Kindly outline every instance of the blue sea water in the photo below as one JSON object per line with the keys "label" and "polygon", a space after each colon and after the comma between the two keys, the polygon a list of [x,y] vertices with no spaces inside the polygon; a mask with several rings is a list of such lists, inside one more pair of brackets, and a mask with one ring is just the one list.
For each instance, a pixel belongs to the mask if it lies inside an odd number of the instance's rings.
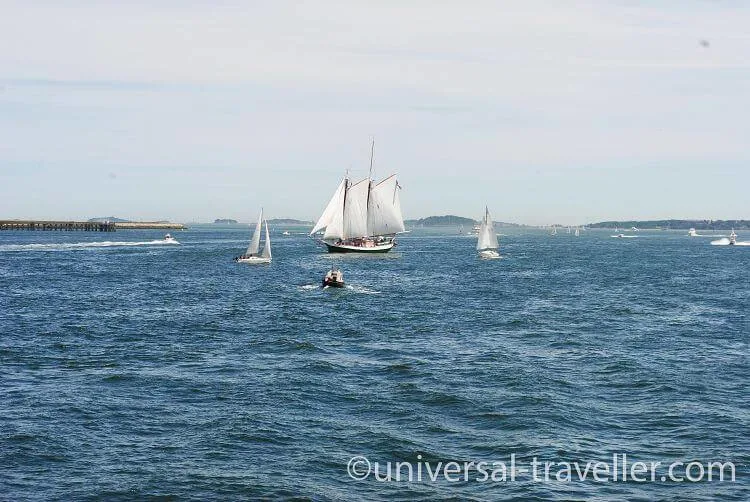
{"label": "blue sea water", "polygon": [[[613,239],[605,231],[587,231],[579,238],[533,230],[509,230],[501,239],[502,260],[480,261],[474,252],[475,239],[444,231],[417,230],[401,237],[395,252],[383,256],[329,255],[297,229],[288,237],[272,229],[274,261],[270,266],[241,266],[230,261],[247,247],[248,228],[201,226],[175,234],[181,246],[153,245],[163,234],[151,230],[110,233],[0,232],[0,500],[225,500],[229,499],[372,500],[748,500],[750,496],[750,368],[748,361],[750,297],[750,247],[720,247],[674,232],[641,232],[636,239]],[[736,481],[536,481],[521,473],[516,480],[479,482],[473,469],[468,480],[377,481],[373,472],[363,482],[348,475],[347,462],[357,454],[375,462],[511,462],[528,466],[535,456],[540,462],[607,461],[623,452],[631,461],[690,462],[730,461],[736,465]],[[348,288],[322,291],[318,283],[333,264],[343,268]]]}

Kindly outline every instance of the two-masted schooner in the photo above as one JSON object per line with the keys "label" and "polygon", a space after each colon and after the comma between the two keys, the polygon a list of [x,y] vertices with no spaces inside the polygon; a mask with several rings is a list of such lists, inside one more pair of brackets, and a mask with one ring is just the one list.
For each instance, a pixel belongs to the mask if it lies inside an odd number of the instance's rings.
{"label": "two-masted schooner", "polygon": [[368,178],[353,183],[347,174],[340,183],[322,214],[310,233],[311,236],[324,229],[322,240],[330,253],[386,253],[396,245],[395,235],[405,230],[400,204],[399,192],[401,188],[394,174],[376,183],[372,178],[372,156]]}

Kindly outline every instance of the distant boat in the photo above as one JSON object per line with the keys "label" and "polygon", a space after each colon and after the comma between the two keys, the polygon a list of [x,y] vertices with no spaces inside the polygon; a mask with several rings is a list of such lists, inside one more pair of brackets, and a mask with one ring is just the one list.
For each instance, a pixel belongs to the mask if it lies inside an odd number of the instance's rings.
{"label": "distant boat", "polygon": [[750,245],[750,242],[737,242],[737,235],[733,228],[728,238],[725,237],[711,242],[711,245],[733,245],[746,246]]}
{"label": "distant boat", "polygon": [[690,228],[688,232],[688,236],[693,237],[698,237],[699,235],[696,230],[695,228]]}
{"label": "distant boat", "polygon": [[631,229],[634,232],[638,232],[641,230],[634,226],[632,226]]}
{"label": "distant boat", "polygon": [[271,251],[271,244],[267,221],[265,221],[265,242],[262,252],[259,254],[261,231],[261,224],[263,220],[263,210],[261,210],[252,238],[246,253],[236,258],[235,261],[239,263],[252,264],[266,264],[271,263],[272,258]]}
{"label": "distant boat", "polygon": [[171,244],[179,244],[179,243],[175,238],[170,235],[172,234],[167,233],[164,237],[163,239],[164,243]]}
{"label": "distant boat", "polygon": [[498,248],[497,237],[492,220],[487,207],[486,206],[484,217],[480,225],[477,244],[476,248],[481,258],[488,259],[492,259],[501,258],[497,250]]}
{"label": "distant boat", "polygon": [[553,225],[551,235],[557,235],[557,228],[554,226]]}
{"label": "distant boat", "polygon": [[289,231],[285,231],[281,233],[283,234],[281,235],[289,236],[290,234],[290,232]]}
{"label": "distant boat", "polygon": [[405,231],[399,196],[400,187],[394,174],[376,184],[372,178],[372,154],[374,147],[374,141],[370,164],[370,176],[353,184],[347,175],[342,180],[319,219],[310,233],[311,236],[320,230],[324,230],[322,241],[330,253],[384,253],[390,251],[396,244],[395,235]]}
{"label": "distant boat", "polygon": [[567,228],[567,234],[571,234],[571,228],[569,225]]}
{"label": "distant boat", "polygon": [[580,229],[577,227],[576,227],[574,235],[576,236],[574,237],[579,237],[580,235]]}

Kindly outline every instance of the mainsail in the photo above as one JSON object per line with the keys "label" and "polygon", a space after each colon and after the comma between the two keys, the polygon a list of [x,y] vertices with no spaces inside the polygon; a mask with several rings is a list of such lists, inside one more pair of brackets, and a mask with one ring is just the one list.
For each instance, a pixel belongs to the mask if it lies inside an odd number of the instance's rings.
{"label": "mainsail", "polygon": [[399,193],[400,188],[394,174],[376,184],[369,177],[351,185],[347,177],[342,181],[309,235],[325,229],[323,240],[347,239],[388,235],[394,235],[405,230],[400,205]]}
{"label": "mainsail", "polygon": [[263,214],[263,210],[262,208],[257,221],[255,230],[252,237],[249,247],[247,248],[246,255],[250,256],[257,255],[259,248],[260,239],[261,233],[261,226]]}
{"label": "mainsail", "polygon": [[368,236],[367,226],[368,204],[368,196],[370,188],[370,180],[367,178],[350,186],[347,191],[343,211],[343,227],[344,239],[364,237]]}
{"label": "mainsail", "polygon": [[263,250],[261,256],[265,258],[271,259],[271,245],[267,221],[265,221],[265,241]]}
{"label": "mainsail", "polygon": [[399,196],[398,192],[400,188],[394,174],[371,188],[368,201],[367,222],[367,227],[368,235],[389,235],[404,231],[405,229],[401,212]]}
{"label": "mainsail", "polygon": [[484,219],[482,220],[478,236],[477,249],[479,251],[489,249],[497,249],[498,247],[496,234],[494,229],[494,225],[491,219],[488,209],[486,208]]}

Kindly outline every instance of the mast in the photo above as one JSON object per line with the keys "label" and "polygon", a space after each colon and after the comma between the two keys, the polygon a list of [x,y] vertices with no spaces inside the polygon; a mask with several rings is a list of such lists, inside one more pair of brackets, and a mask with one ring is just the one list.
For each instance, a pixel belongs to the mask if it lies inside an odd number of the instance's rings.
{"label": "mast", "polygon": [[[373,187],[373,180],[372,173],[373,169],[374,149],[374,136],[371,143],[371,149],[370,164],[368,178],[368,191],[366,204],[367,212],[365,218],[366,221],[369,221],[370,215],[369,216],[371,194]],[[368,230],[367,235],[370,236],[370,231],[369,227]]]}

